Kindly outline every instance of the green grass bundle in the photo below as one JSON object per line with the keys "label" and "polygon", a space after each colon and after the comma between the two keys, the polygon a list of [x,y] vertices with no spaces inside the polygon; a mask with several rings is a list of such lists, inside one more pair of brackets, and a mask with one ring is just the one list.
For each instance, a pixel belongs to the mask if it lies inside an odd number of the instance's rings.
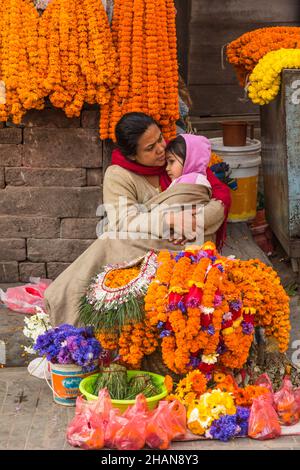
{"label": "green grass bundle", "polygon": [[126,396],[128,384],[127,383],[127,372],[126,368],[118,364],[113,364],[113,363],[108,366],[110,367],[103,368],[98,376],[95,386],[94,391],[94,395],[98,395],[99,391],[104,388],[107,388],[109,392],[112,399],[119,400],[124,400]]}
{"label": "green grass bundle", "polygon": [[147,398],[149,398],[159,394],[159,392],[153,383],[151,378],[147,373],[142,373],[131,378],[128,384],[128,388],[126,398],[127,400],[131,400],[135,399],[137,395],[141,393]]}

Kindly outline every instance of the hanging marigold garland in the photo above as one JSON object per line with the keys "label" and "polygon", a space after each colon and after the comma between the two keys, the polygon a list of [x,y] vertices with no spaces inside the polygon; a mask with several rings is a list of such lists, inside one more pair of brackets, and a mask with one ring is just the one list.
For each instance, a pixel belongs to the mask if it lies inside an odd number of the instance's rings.
{"label": "hanging marigold garland", "polygon": [[119,83],[112,92],[109,104],[102,106],[100,121],[100,135],[102,139],[110,138],[115,140],[115,126],[121,116],[128,112],[139,111],[152,115],[161,125],[165,138],[173,138],[176,134],[176,121],[179,117],[178,102],[178,72],[175,15],[174,0],[116,0],[114,8],[114,14],[112,22],[112,33],[115,47],[119,54],[120,68],[120,79]]}
{"label": "hanging marigold garland", "polygon": [[44,94],[39,85],[39,77],[37,68],[37,64],[39,59],[36,45],[38,41],[38,30],[39,16],[33,4],[30,0],[8,0],[0,2],[0,78],[2,86],[2,90],[0,104],[0,121],[6,121],[11,118],[15,124],[19,124],[26,111],[31,108],[42,109],[44,105],[43,102]]}
{"label": "hanging marigold garland", "polygon": [[53,105],[64,110],[68,117],[79,116],[84,102],[91,104],[97,103],[102,105],[108,102],[111,90],[118,81],[117,57],[112,41],[112,37],[106,13],[101,2],[97,0],[53,0],[40,19],[39,50],[40,59],[39,70],[41,78],[40,86],[46,95],[48,94]]}

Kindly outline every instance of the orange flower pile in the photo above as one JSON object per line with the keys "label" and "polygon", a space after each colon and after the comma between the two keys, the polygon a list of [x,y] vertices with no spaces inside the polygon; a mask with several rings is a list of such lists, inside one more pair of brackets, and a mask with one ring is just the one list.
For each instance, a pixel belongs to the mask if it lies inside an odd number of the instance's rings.
{"label": "orange flower pile", "polygon": [[237,406],[248,406],[248,407],[252,406],[253,400],[257,398],[262,395],[270,393],[268,389],[266,387],[251,385],[249,385],[244,388],[240,388],[236,389],[233,393],[234,394],[235,402]]}
{"label": "orange flower pile", "polygon": [[176,136],[176,127],[175,123],[179,116],[178,97],[178,71],[175,14],[174,0],[115,0],[112,24],[112,34],[115,47],[119,54],[120,72],[120,78],[119,82],[112,92],[110,101],[102,107],[100,122],[100,135],[102,139],[110,138],[115,140],[115,126],[121,116],[128,112],[141,111],[154,117],[161,125],[164,136],[169,139]]}
{"label": "orange flower pile", "polygon": [[284,353],[288,348],[290,327],[289,311],[289,298],[281,284],[279,276],[271,267],[266,265],[259,260],[252,260],[244,261],[237,260],[233,261],[229,261],[231,277],[234,283],[239,286],[243,295],[243,302],[245,313],[249,315],[255,314],[255,324],[264,328],[266,336],[272,336],[277,339],[279,351]]}
{"label": "orange flower pile", "polygon": [[278,27],[269,27],[257,29],[244,34],[229,44],[226,51],[228,60],[235,68],[241,86],[245,86],[247,77],[252,71],[261,58],[269,52],[283,48],[288,49],[300,48],[300,28],[298,27],[276,26]]}
{"label": "orange flower pile", "polygon": [[137,266],[132,268],[116,269],[108,272],[108,273],[105,278],[105,285],[110,288],[117,288],[122,287],[127,284],[134,279],[140,274],[140,270]]}
{"label": "orange flower pile", "polygon": [[84,102],[91,104],[97,103],[102,105],[109,101],[110,91],[117,82],[118,75],[116,51],[113,45],[111,33],[106,13],[101,2],[97,0],[53,0],[40,18],[38,47],[39,57],[39,73],[41,77],[40,86],[45,95],[49,95],[51,101],[53,105],[64,110],[68,117],[79,116]]}
{"label": "orange flower pile", "polygon": [[198,369],[188,373],[183,379],[179,381],[173,394],[168,395],[168,401],[178,400],[182,403],[187,406],[191,404],[195,400],[199,399],[202,394],[206,392],[207,388],[207,380],[202,372],[201,373]]}
{"label": "orange flower pile", "polygon": [[39,59],[37,49],[39,16],[33,4],[30,0],[11,0],[0,2],[0,75],[1,91],[0,96],[0,121],[6,121],[11,118],[15,124],[19,124],[26,111],[31,108],[40,109],[44,108],[44,94],[39,85],[39,77],[37,68],[37,64]]}
{"label": "orange flower pile", "polygon": [[158,344],[156,331],[146,322],[142,322],[140,323],[130,324],[123,326],[120,334],[111,334],[107,332],[97,332],[96,337],[104,349],[116,351],[117,350],[120,357],[120,362],[133,369],[139,369],[141,366],[141,361],[145,355],[149,355],[156,350]]}
{"label": "orange flower pile", "polygon": [[228,259],[219,255],[211,242],[207,242],[200,248],[202,257],[196,258],[200,247],[192,247],[175,257],[163,251],[159,256],[160,264],[156,277],[149,287],[145,300],[146,320],[160,331],[163,362],[167,367],[176,373],[186,373],[192,369],[197,368],[206,373],[211,372],[218,364],[233,369],[241,369],[247,360],[254,335],[254,326],[263,326],[267,335],[277,338],[280,353],[286,351],[288,346],[290,326],[289,317],[289,299],[280,283],[278,275],[272,268],[257,260],[244,261]]}

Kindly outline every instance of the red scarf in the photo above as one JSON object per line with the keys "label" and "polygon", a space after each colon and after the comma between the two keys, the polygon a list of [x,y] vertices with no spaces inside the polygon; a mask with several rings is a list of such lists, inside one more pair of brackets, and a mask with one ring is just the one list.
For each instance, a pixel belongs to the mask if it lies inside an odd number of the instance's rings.
{"label": "red scarf", "polygon": [[[125,158],[119,149],[115,149],[112,153],[112,165],[118,165],[134,173],[145,176],[159,176],[161,189],[164,191],[171,184],[171,180],[166,172],[166,166],[160,167],[156,167],[146,166],[136,163]],[[223,224],[218,230],[216,236],[216,246],[219,251],[222,249],[226,238],[226,232],[227,220],[231,202],[230,189],[215,176],[209,168],[207,170],[207,178],[212,187],[212,198],[222,201],[224,208],[225,218]]]}
{"label": "red scarf", "polygon": [[166,166],[160,167],[156,166],[154,167],[150,166],[146,166],[136,163],[125,158],[119,149],[115,149],[112,153],[112,165],[118,165],[134,173],[145,176],[159,176],[160,184],[162,191],[166,190],[171,183],[171,180],[166,172]]}

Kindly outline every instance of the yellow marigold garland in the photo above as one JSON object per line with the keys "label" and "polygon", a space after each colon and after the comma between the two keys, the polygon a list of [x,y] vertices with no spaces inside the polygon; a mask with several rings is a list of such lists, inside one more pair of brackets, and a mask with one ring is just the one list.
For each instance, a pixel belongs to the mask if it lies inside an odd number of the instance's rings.
{"label": "yellow marigold garland", "polygon": [[281,73],[284,68],[300,68],[300,49],[280,49],[280,50],[269,52],[261,59],[254,69],[250,77],[250,84],[248,88],[248,94],[254,104],[262,105],[267,104],[275,98],[280,90],[281,78]]}
{"label": "yellow marigold garland", "polygon": [[268,53],[282,48],[291,49],[296,49],[300,47],[300,27],[275,26],[277,27],[272,27],[260,28],[246,33],[230,43],[227,47],[226,51],[228,60],[235,68],[241,85],[245,87],[246,78],[253,70],[257,63]]}

